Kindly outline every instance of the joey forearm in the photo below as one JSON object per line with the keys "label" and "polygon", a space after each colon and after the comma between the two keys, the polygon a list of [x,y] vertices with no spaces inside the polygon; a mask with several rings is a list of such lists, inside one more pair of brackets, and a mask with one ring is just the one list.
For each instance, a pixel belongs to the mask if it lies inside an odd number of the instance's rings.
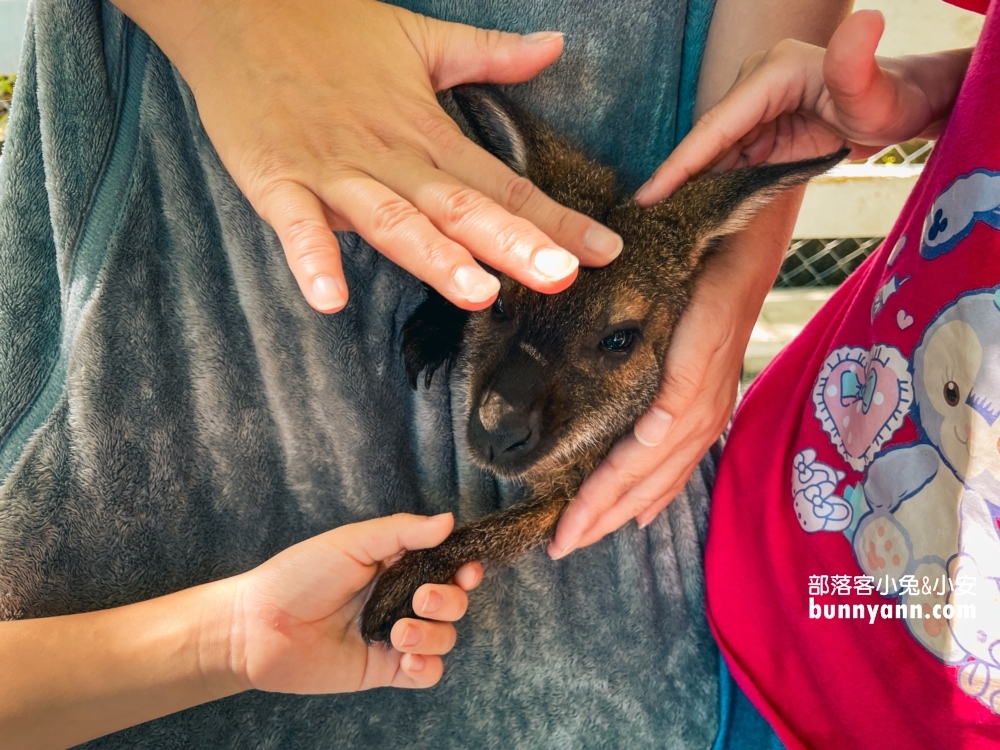
{"label": "joey forearm", "polygon": [[559,518],[569,499],[565,493],[556,493],[522,502],[458,529],[440,545],[431,549],[407,552],[379,577],[362,614],[361,631],[366,641],[388,641],[393,624],[399,619],[414,616],[412,605],[414,592],[425,583],[443,583],[452,579],[458,569],[469,562],[480,561],[500,565],[510,564],[526,552],[547,542],[552,538]]}

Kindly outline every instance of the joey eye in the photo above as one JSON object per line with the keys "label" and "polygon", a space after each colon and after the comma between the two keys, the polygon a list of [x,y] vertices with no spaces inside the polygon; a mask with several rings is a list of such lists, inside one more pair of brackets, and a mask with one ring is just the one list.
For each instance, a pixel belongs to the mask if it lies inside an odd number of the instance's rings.
{"label": "joey eye", "polygon": [[506,317],[506,308],[503,301],[502,297],[498,295],[497,299],[495,301],[492,306],[492,310],[494,315],[501,318]]}
{"label": "joey eye", "polygon": [[952,407],[957,406],[960,400],[960,393],[958,385],[953,381],[949,381],[944,385],[943,392],[944,398],[947,404]]}
{"label": "joey eye", "polygon": [[611,353],[618,354],[624,353],[630,350],[634,343],[637,331],[633,329],[620,329],[600,341],[599,348],[604,351]]}

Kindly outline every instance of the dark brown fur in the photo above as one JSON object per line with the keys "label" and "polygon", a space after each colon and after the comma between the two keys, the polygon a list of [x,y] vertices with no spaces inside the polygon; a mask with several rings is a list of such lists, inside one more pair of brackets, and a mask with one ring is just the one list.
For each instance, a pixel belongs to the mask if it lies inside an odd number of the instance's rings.
{"label": "dark brown fur", "polygon": [[[459,529],[435,549],[406,553],[380,577],[362,614],[361,631],[367,641],[386,641],[395,620],[412,615],[411,596],[423,582],[448,582],[461,565],[475,560],[504,565],[551,538],[562,510],[585,478],[653,400],[663,376],[663,364],[673,328],[688,302],[702,259],[721,237],[739,230],[757,210],[785,190],[831,168],[845,153],[793,164],[763,165],[691,182],[654,209],[645,210],[619,195],[613,170],[586,159],[578,150],[515,106],[494,89],[467,86],[453,95],[472,132],[486,147],[560,203],[592,216],[617,232],[625,239],[622,255],[604,269],[583,269],[570,289],[556,295],[539,294],[500,274],[502,307],[467,315],[432,291],[404,327],[403,351],[413,387],[423,371],[426,386],[437,369],[453,370],[466,390],[468,438],[472,460],[483,469],[526,485],[525,501]],[[600,346],[629,330],[633,342],[626,352],[614,352]]]}

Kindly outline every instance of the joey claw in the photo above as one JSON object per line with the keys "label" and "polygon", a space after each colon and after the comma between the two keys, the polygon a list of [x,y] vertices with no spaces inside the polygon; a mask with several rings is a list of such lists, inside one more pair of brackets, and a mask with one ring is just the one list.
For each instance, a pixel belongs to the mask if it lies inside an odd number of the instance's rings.
{"label": "joey claw", "polygon": [[397,620],[415,616],[412,604],[414,592],[425,583],[448,583],[458,566],[443,560],[440,549],[409,551],[379,576],[362,612],[360,626],[361,634],[366,643],[389,642],[391,630]]}
{"label": "joey claw", "polygon": [[406,617],[413,617],[412,599],[415,589],[406,570],[410,567],[408,558],[411,553],[407,553],[383,573],[378,579],[364,607],[361,618],[361,634],[366,643],[389,642],[392,627],[397,620]]}

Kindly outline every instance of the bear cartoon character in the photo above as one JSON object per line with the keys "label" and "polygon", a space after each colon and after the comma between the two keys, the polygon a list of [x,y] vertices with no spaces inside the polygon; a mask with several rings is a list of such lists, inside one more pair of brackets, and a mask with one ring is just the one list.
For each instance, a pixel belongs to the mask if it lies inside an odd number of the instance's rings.
{"label": "bear cartoon character", "polygon": [[966,293],[943,309],[927,328],[912,357],[914,402],[922,435],[919,443],[894,448],[875,458],[868,468],[862,488],[868,511],[860,519],[852,542],[858,563],[867,574],[890,583],[887,591],[911,611],[911,605],[920,604],[924,617],[905,620],[911,634],[942,661],[959,666],[958,685],[1000,714],[1000,293],[993,289]]}

